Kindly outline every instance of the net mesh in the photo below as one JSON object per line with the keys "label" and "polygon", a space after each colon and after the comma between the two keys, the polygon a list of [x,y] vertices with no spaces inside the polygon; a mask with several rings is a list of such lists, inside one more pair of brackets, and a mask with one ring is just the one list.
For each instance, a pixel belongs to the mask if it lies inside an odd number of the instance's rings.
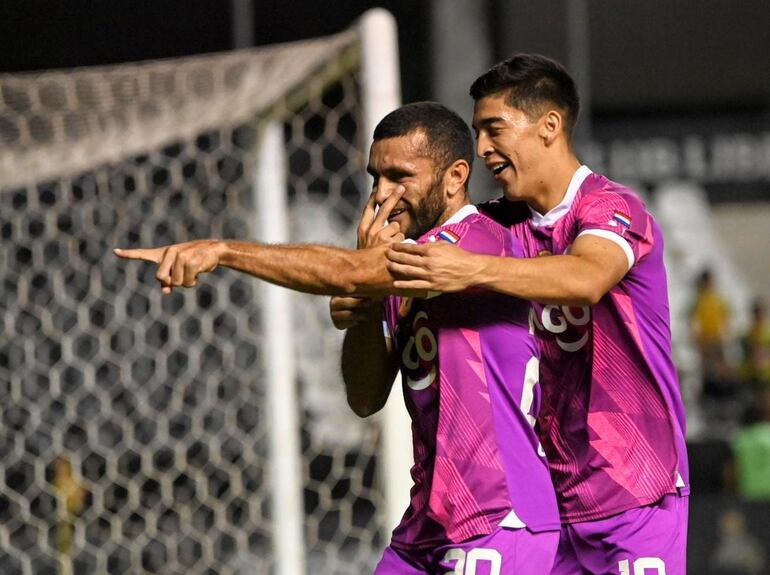
{"label": "net mesh", "polygon": [[[0,430],[0,571],[3,575],[73,573],[251,574],[270,572],[272,521],[262,344],[267,337],[257,281],[230,271],[214,271],[196,288],[161,297],[152,267],[117,261],[111,248],[158,245],[206,237],[255,237],[257,216],[252,185],[261,125],[266,121],[283,121],[287,156],[292,239],[345,243],[354,238],[353,227],[368,192],[363,175],[358,37],[351,31],[325,39],[227,54],[100,68],[0,76],[0,319],[0,399],[4,406]],[[338,366],[340,334],[331,327],[325,299],[294,295],[300,397],[305,526],[309,573],[360,573],[372,568],[383,542],[378,512],[383,498],[376,481],[377,424],[356,419],[346,407]]]}

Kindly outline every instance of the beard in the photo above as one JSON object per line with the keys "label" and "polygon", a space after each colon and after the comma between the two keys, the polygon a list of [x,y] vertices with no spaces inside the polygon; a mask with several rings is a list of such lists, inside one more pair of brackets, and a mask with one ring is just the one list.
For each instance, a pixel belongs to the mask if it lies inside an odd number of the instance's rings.
{"label": "beard", "polygon": [[442,177],[438,176],[433,179],[430,188],[426,194],[420,201],[416,209],[413,213],[414,218],[409,230],[404,234],[407,238],[416,239],[437,226],[446,210],[446,202],[441,185]]}

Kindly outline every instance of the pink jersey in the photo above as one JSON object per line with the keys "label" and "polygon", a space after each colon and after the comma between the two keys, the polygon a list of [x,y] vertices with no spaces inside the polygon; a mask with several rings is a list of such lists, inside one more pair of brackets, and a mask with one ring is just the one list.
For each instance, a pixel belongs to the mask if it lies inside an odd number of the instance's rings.
{"label": "pink jersey", "polygon": [[[404,550],[431,548],[491,533],[497,526],[524,527],[536,532],[560,528],[552,482],[533,427],[540,402],[537,344],[528,327],[529,303],[491,291],[477,290],[422,299],[390,297],[385,300],[385,324],[400,359],[404,399],[412,420],[414,459],[411,504],[393,534],[392,547]],[[428,232],[419,242],[446,241],[480,254],[522,256],[521,248],[509,232],[468,205],[441,227]]]}
{"label": "pink jersey", "polygon": [[[663,259],[663,241],[660,229],[641,201],[632,191],[582,167],[577,171],[561,204],[544,216],[533,212],[518,221],[506,222],[522,242],[527,257],[564,254],[581,234],[594,234],[616,242],[625,252],[630,268],[625,277],[594,306],[575,307],[534,304],[530,322],[540,341],[543,402],[539,419],[541,440],[547,455],[557,493],[563,523],[601,519],[625,510],[656,502],[669,493],[688,494],[688,467],[684,437],[685,419],[675,366],[672,361],[667,282]],[[501,221],[506,202],[499,200],[481,208]]]}

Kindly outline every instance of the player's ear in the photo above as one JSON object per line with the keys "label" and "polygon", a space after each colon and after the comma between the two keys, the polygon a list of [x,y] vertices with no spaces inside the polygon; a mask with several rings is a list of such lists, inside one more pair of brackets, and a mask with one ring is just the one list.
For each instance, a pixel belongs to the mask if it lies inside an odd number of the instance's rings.
{"label": "player's ear", "polygon": [[465,187],[470,174],[470,166],[466,160],[462,159],[458,159],[453,162],[446,170],[444,174],[444,186],[449,196],[451,197],[462,191]]}
{"label": "player's ear", "polygon": [[538,133],[548,147],[555,141],[563,129],[564,125],[562,114],[558,110],[550,109],[541,117]]}

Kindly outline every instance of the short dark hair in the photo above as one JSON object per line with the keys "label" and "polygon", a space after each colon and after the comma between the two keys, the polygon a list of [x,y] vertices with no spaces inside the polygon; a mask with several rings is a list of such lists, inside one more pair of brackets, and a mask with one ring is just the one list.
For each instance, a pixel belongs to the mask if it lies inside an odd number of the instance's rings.
{"label": "short dark hair", "polygon": [[438,169],[443,170],[459,159],[464,159],[471,167],[474,157],[474,144],[469,126],[457,113],[438,103],[425,101],[407,104],[400,107],[386,115],[375,128],[373,138],[375,142],[384,139],[404,136],[415,131],[422,131],[426,137],[426,154],[434,160]]}
{"label": "short dark hair", "polygon": [[470,89],[470,94],[476,102],[484,97],[506,93],[506,104],[522,111],[532,118],[540,116],[545,111],[543,106],[549,103],[559,108],[563,115],[565,124],[565,131],[570,139],[578,118],[580,105],[577,89],[573,79],[561,64],[542,55],[536,54],[519,53],[495,65],[475,80]]}

